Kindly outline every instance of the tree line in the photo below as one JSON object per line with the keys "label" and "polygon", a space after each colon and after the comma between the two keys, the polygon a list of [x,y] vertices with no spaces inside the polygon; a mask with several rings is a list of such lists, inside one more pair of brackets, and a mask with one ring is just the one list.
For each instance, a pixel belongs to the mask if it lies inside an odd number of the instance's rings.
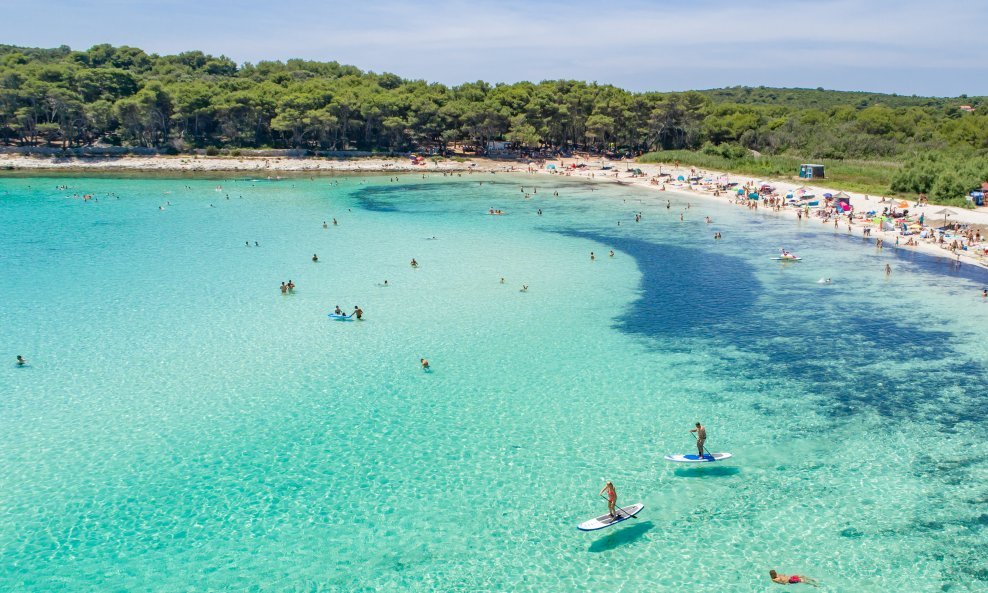
{"label": "tree line", "polygon": [[710,147],[813,158],[885,159],[936,167],[920,157],[934,153],[966,162],[983,160],[988,149],[988,101],[981,97],[931,98],[804,89],[782,89],[739,87],[707,91],[634,93],[609,85],[567,80],[494,84],[480,81],[451,86],[369,72],[338,63],[295,60],[237,64],[228,58],[196,51],[160,56],[127,46],[98,45],[84,51],[0,46],[0,143],[20,146],[49,145],[71,147],[101,145],[150,147],[181,152],[197,148],[289,148],[319,150],[399,151],[433,149],[443,153],[453,145],[483,148],[492,140],[506,140],[525,150],[617,152],[625,154]]}

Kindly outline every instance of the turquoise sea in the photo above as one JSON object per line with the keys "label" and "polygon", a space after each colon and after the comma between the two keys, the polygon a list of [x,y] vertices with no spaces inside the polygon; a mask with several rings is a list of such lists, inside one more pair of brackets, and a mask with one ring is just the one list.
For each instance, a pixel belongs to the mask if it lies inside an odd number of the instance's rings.
{"label": "turquoise sea", "polygon": [[[988,303],[980,294],[988,275],[967,265],[874,245],[815,222],[796,222],[698,197],[549,177],[465,174],[457,177],[383,176],[297,177],[276,181],[235,178],[0,177],[0,591],[45,592],[772,591],[768,569],[814,576],[826,591],[985,591],[988,587],[988,345]],[[578,532],[575,524],[607,510],[597,494],[605,478],[615,482],[621,504],[646,503],[639,518],[597,533]],[[707,425],[709,450],[733,452],[730,461],[701,467],[666,463],[662,455],[694,451],[690,429],[697,420]],[[365,320],[341,323],[326,316],[337,304],[347,312],[360,305]],[[805,258],[795,265],[771,261],[782,245]],[[278,285],[292,279],[296,293],[282,296]]]}

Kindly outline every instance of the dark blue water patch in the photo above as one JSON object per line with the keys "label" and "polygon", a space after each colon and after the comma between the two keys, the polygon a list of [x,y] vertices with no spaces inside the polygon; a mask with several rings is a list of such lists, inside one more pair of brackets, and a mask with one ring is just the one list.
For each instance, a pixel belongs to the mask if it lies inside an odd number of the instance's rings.
{"label": "dark blue water patch", "polygon": [[[824,295],[816,283],[794,284],[767,293],[749,265],[739,258],[697,248],[654,243],[593,230],[563,229],[554,232],[598,242],[633,256],[642,274],[640,296],[615,322],[620,331],[645,337],[657,351],[689,353],[695,347],[710,347],[709,342],[737,347],[744,355],[744,360],[729,360],[705,372],[729,384],[778,394],[797,390],[808,395],[821,412],[839,423],[861,413],[873,412],[890,419],[929,421],[944,431],[953,431],[961,422],[982,425],[988,404],[988,367],[954,348],[955,335],[892,307],[885,311],[856,307],[853,292],[830,286]],[[920,265],[940,266],[935,257]],[[697,346],[691,338],[708,342]],[[757,298],[761,306],[752,308]],[[882,361],[893,363],[883,368]]]}
{"label": "dark blue water patch", "polygon": [[733,334],[724,334],[724,325],[742,323],[751,315],[751,306],[763,288],[750,267],[739,258],[724,254],[670,244],[655,243],[627,237],[617,237],[584,230],[559,230],[559,234],[592,240],[633,256],[643,276],[640,295],[628,311],[616,319],[618,327],[623,331],[656,339],[690,336],[715,337],[730,340]]}
{"label": "dark blue water patch", "polygon": [[473,193],[480,187],[476,182],[461,181],[444,183],[440,186],[434,183],[421,183],[413,184],[397,183],[386,185],[371,185],[360,188],[352,194],[359,207],[365,210],[375,212],[398,212],[406,210],[402,207],[413,203],[424,204],[431,202],[437,207],[435,211],[448,212],[448,208],[441,208],[434,202],[435,192],[439,190],[445,192],[450,191],[457,192],[462,195],[468,192]]}

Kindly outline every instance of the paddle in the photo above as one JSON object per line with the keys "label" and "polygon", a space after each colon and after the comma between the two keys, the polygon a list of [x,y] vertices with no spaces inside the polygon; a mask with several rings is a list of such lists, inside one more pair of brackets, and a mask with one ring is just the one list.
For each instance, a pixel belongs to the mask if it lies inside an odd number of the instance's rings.
{"label": "paddle", "polygon": [[[704,445],[703,447],[703,452],[707,455],[709,455],[712,461],[717,461],[713,454],[712,454],[708,451]],[[694,436],[695,440],[699,441],[697,434],[691,431],[692,436]]]}
{"label": "paddle", "polygon": [[[618,517],[620,517],[621,513],[624,512],[624,514],[631,518],[637,519],[637,514],[630,514],[620,508],[616,508],[615,511]],[[607,500],[609,500],[607,498],[602,495],[604,494],[599,494],[602,499]]]}

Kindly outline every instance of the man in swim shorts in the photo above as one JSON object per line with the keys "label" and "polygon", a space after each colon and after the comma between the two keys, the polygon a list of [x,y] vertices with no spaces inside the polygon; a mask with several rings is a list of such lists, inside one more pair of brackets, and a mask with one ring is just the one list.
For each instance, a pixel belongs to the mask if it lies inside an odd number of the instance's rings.
{"label": "man in swim shorts", "polygon": [[696,433],[697,442],[698,456],[702,458],[704,455],[704,445],[706,437],[705,427],[702,426],[700,422],[697,422],[694,429],[690,430],[691,433]]}

